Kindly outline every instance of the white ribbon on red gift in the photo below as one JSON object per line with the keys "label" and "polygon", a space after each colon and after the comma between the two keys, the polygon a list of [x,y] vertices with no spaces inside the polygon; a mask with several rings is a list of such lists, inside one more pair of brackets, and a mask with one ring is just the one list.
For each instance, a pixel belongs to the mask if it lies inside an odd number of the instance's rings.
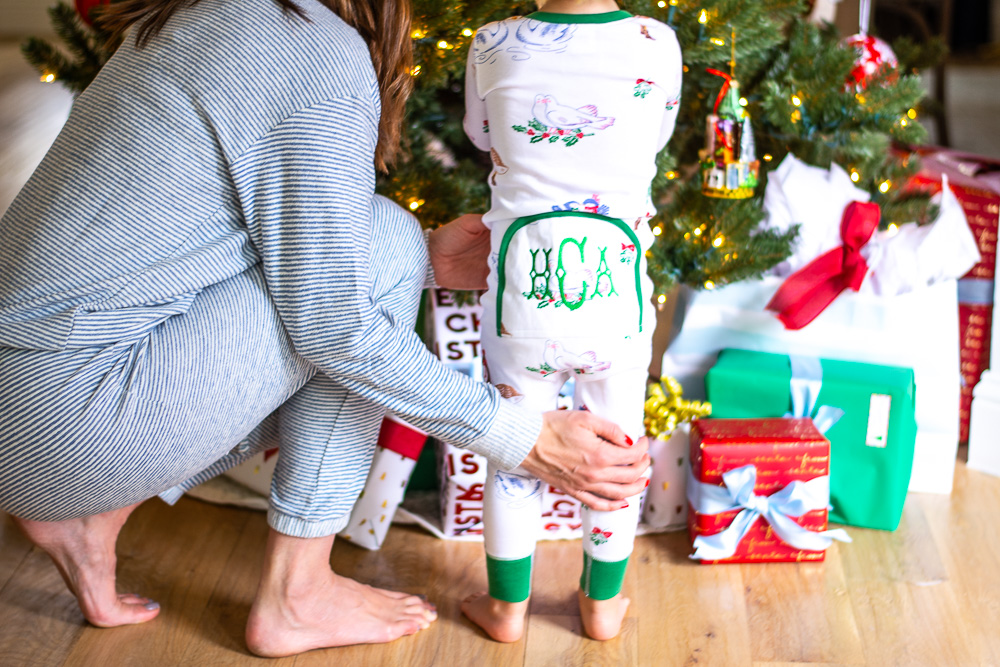
{"label": "white ribbon on red gift", "polygon": [[713,535],[699,535],[694,541],[695,552],[690,558],[702,560],[719,560],[731,557],[759,517],[763,517],[782,541],[797,549],[809,551],[823,551],[831,545],[833,540],[852,542],[845,530],[837,529],[813,532],[797,524],[793,519],[811,511],[829,508],[829,476],[820,476],[807,481],[796,480],[770,496],[755,495],[756,467],[751,464],[723,473],[723,486],[701,482],[695,479],[689,470],[687,497],[694,512],[712,515],[743,508],[727,529]]}

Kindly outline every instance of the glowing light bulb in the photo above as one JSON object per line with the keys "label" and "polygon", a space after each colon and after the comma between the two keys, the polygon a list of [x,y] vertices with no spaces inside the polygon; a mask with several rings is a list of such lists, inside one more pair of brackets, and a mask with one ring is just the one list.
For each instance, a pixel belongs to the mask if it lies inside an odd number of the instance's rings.
{"label": "glowing light bulb", "polygon": [[898,225],[894,223],[890,223],[887,228],[887,231],[891,237],[898,233],[899,229]]}
{"label": "glowing light bulb", "polygon": [[662,8],[666,7],[666,3],[664,0],[660,0],[657,4],[658,8]]}
{"label": "glowing light bulb", "polygon": [[801,100],[797,95],[792,95],[791,100],[792,104],[797,107],[801,105],[802,101]]}
{"label": "glowing light bulb", "polygon": [[850,175],[851,180],[856,183],[860,181],[860,175],[857,171],[852,169]]}
{"label": "glowing light bulb", "polygon": [[416,65],[409,69],[409,74],[414,77],[419,75],[421,71],[421,67],[420,65]]}
{"label": "glowing light bulb", "polygon": [[678,172],[674,171],[675,170],[671,170],[665,173],[665,177],[669,180],[673,180],[677,178],[679,176]]}
{"label": "glowing light bulb", "polygon": [[904,117],[900,119],[900,125],[901,127],[905,127],[908,125],[908,121],[906,117]]}
{"label": "glowing light bulb", "polygon": [[473,32],[470,28],[466,28],[462,30],[461,34],[466,37],[470,37],[474,34]]}
{"label": "glowing light bulb", "polygon": [[426,36],[426,32],[420,29],[416,29],[411,32],[411,39],[421,39]]}
{"label": "glowing light bulb", "polygon": [[917,111],[912,108],[907,111],[907,116],[911,119],[916,119],[917,115]]}
{"label": "glowing light bulb", "polygon": [[721,246],[722,245],[724,241],[724,237],[720,235],[713,240],[713,246],[717,248]]}
{"label": "glowing light bulb", "polygon": [[702,234],[702,230],[700,227],[694,229],[693,232],[695,236],[699,236]]}
{"label": "glowing light bulb", "polygon": [[445,40],[440,40],[436,45],[438,49],[444,50],[453,49],[452,45]]}
{"label": "glowing light bulb", "polygon": [[652,232],[654,236],[660,236],[663,232],[663,228],[660,226],[656,226],[658,227],[653,228]]}
{"label": "glowing light bulb", "polygon": [[54,82],[56,78],[54,74],[49,72],[42,75],[40,79],[41,82],[48,83]]}
{"label": "glowing light bulb", "polygon": [[708,19],[708,15],[706,9],[702,9],[699,15],[698,22],[703,25],[707,24]]}
{"label": "glowing light bulb", "polygon": [[704,284],[705,289],[710,290],[714,289],[715,285],[713,281],[709,280],[706,280]]}
{"label": "glowing light bulb", "polygon": [[880,192],[885,193],[891,188],[891,181],[887,180],[879,184],[879,188]]}
{"label": "glowing light bulb", "polygon": [[745,107],[748,106],[748,100],[744,97],[740,97],[739,102],[740,105]]}
{"label": "glowing light bulb", "polygon": [[769,162],[773,160],[773,156],[769,154],[765,154],[763,157],[763,158],[765,162]]}
{"label": "glowing light bulb", "polygon": [[411,211],[415,211],[426,202],[424,199],[417,199],[415,198],[410,200],[409,207]]}
{"label": "glowing light bulb", "polygon": [[686,240],[690,240],[691,234],[689,233],[685,233],[683,238]]}
{"label": "glowing light bulb", "polygon": [[665,294],[660,294],[657,299],[658,303],[662,304],[666,302],[667,298]]}
{"label": "glowing light bulb", "polygon": [[710,41],[714,44],[718,46],[723,46],[725,45],[725,41],[723,39],[719,38],[712,38]]}

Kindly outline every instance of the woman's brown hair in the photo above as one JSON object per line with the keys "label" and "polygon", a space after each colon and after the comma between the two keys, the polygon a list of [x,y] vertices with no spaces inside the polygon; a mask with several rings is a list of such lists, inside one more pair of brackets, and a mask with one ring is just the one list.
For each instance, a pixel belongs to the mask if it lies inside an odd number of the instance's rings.
{"label": "woman's brown hair", "polygon": [[[410,36],[411,10],[410,0],[319,0],[359,33],[368,45],[378,82],[382,104],[378,141],[374,157],[375,167],[386,172],[399,153],[406,101],[412,89],[412,42]],[[136,40],[140,49],[156,35],[179,8],[196,3],[200,0],[119,0],[105,7],[97,20],[102,28],[110,31],[114,38],[120,38],[129,27],[137,23]],[[303,11],[293,0],[273,0],[287,12],[296,14],[308,20]]]}

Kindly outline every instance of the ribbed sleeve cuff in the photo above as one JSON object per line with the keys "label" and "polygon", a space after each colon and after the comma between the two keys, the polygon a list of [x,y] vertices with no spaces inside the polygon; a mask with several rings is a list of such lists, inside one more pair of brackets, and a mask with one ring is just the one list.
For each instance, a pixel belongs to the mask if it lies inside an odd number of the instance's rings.
{"label": "ribbed sleeve cuff", "polygon": [[469,444],[467,448],[485,457],[501,470],[509,470],[518,466],[530,452],[538,438],[542,428],[542,414],[521,407],[506,400],[502,400],[492,425],[485,436]]}
{"label": "ribbed sleeve cuff", "polygon": [[290,536],[304,538],[311,538],[326,537],[338,533],[346,527],[350,519],[350,514],[338,518],[318,521],[302,519],[285,514],[271,507],[268,511],[267,518],[269,526],[278,532]]}
{"label": "ribbed sleeve cuff", "polygon": [[428,229],[423,229],[425,246],[426,244],[428,247],[428,257],[424,282],[424,289],[434,289],[438,287],[435,276],[432,262],[430,261],[429,254],[429,237],[432,230]]}

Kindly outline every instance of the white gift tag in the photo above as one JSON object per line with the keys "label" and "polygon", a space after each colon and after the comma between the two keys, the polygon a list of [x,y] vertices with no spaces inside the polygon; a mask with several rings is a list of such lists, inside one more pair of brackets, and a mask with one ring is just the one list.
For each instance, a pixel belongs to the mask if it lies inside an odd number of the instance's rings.
{"label": "white gift tag", "polygon": [[869,415],[866,434],[866,446],[883,448],[887,445],[890,410],[891,406],[891,396],[882,394],[872,394],[870,400]]}

